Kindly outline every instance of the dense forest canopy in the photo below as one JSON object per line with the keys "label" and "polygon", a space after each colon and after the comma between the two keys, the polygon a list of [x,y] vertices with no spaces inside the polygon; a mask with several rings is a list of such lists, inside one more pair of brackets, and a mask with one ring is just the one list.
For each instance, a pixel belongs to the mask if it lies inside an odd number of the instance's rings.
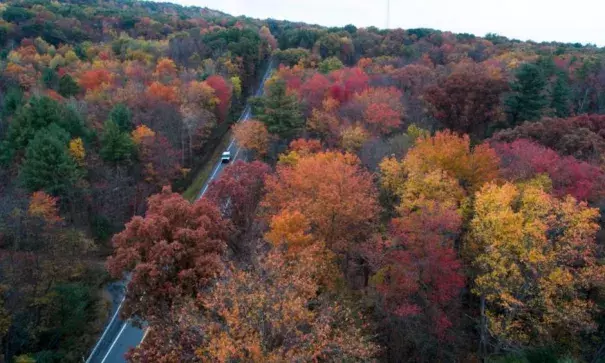
{"label": "dense forest canopy", "polygon": [[[127,356],[133,362],[220,361],[605,362],[604,280],[605,172],[605,50],[591,45],[523,42],[488,33],[485,37],[428,29],[328,28],[309,24],[235,17],[210,9],[131,0],[85,1],[8,0],[0,4],[0,329],[2,362],[76,362],[88,355],[102,331],[110,310],[105,288],[109,282],[131,277],[121,317],[148,322],[147,338]],[[247,150],[246,157],[226,167],[201,200],[188,200],[179,194],[197,181],[230,134]],[[251,97],[270,63],[275,67],[262,96]],[[235,124],[248,100],[255,119]]]}

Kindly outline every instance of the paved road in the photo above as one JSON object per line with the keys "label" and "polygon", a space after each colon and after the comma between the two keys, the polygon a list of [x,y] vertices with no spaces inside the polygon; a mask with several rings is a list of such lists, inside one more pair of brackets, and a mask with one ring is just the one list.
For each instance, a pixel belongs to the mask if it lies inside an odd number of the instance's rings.
{"label": "paved road", "polygon": [[[146,331],[146,327],[140,328],[132,325],[130,321],[123,321],[118,316],[124,297],[112,312],[112,318],[106,328],[101,337],[93,349],[86,363],[122,363],[126,362],[124,356],[130,348],[135,347],[143,341]],[[218,177],[227,164],[223,164],[219,158],[211,175],[200,192],[198,199],[202,197],[207,190],[210,183]],[[244,158],[244,153],[232,137],[229,147],[224,151],[230,151],[233,161]],[[255,95],[259,96],[263,94],[264,86],[265,82],[271,74],[272,68],[272,61],[271,61]],[[251,108],[248,104],[237,122],[243,122],[249,119],[251,115]]]}

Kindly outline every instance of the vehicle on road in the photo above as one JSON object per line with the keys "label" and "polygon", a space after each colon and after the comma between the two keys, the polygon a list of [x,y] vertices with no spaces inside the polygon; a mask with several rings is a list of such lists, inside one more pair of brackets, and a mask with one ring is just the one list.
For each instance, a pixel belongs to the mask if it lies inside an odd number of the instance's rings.
{"label": "vehicle on road", "polygon": [[230,151],[226,151],[222,153],[221,160],[222,163],[228,163],[232,160],[231,153]]}

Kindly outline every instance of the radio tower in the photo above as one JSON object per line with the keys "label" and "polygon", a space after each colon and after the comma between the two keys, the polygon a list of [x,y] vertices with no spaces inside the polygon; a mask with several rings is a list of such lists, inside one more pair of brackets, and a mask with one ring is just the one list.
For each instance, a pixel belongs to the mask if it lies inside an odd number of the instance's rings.
{"label": "radio tower", "polygon": [[387,5],[386,22],[386,29],[389,29],[390,25],[390,0],[387,0]]}

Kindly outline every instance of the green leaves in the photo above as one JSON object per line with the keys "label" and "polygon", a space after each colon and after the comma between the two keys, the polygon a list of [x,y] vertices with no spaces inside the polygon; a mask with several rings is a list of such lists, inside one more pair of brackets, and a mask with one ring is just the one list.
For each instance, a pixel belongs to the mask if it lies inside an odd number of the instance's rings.
{"label": "green leaves", "polygon": [[106,161],[116,164],[123,162],[129,162],[134,155],[135,150],[135,146],[129,134],[125,132],[121,131],[117,123],[109,119],[105,124],[103,134],[101,137],[101,142],[102,146],[100,152],[101,157]]}
{"label": "green leaves", "polygon": [[70,188],[74,186],[79,178],[79,174],[77,166],[75,162],[68,153],[66,145],[69,139],[69,135],[62,129],[55,124],[50,125],[52,126],[37,131],[33,139],[28,146],[25,155],[25,159],[22,166],[20,175],[21,181],[24,187],[31,192],[39,190],[44,190],[51,194],[56,195],[66,194]]}
{"label": "green leaves", "polygon": [[266,125],[269,132],[285,138],[294,136],[297,132],[303,128],[304,122],[297,97],[295,95],[287,93],[286,82],[282,79],[274,79],[269,82],[266,91],[266,95],[262,97],[252,99],[251,103],[256,117]]}

